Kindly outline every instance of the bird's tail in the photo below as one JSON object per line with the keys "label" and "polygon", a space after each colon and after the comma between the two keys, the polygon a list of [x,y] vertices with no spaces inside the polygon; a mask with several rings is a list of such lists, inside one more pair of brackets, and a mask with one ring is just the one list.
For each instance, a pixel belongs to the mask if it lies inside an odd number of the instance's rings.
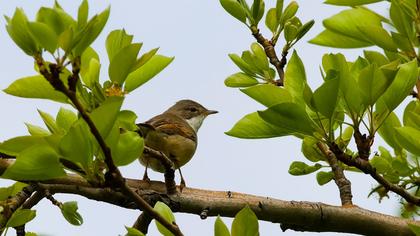
{"label": "bird's tail", "polygon": [[151,131],[155,131],[155,129],[152,125],[145,123],[138,123],[137,125],[138,127],[138,131],[137,129],[138,134],[142,137],[146,137],[149,132]]}

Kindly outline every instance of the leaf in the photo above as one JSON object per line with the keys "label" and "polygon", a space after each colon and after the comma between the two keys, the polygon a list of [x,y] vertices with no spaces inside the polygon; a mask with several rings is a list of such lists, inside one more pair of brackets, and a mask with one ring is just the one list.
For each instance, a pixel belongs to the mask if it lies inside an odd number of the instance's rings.
{"label": "leaf", "polygon": [[246,23],[246,16],[245,11],[239,2],[235,0],[220,0],[220,2],[223,8],[231,15],[243,23]]}
{"label": "leaf", "polygon": [[46,144],[41,145],[35,145],[27,148],[18,154],[15,162],[3,173],[2,178],[6,178],[16,180],[45,180],[64,176],[66,174],[63,169],[58,159],[59,155],[49,146]]}
{"label": "leaf", "polygon": [[[173,214],[171,209],[165,204],[163,202],[157,201],[154,207],[155,212],[156,211],[165,219],[170,223],[175,222],[175,218]],[[163,235],[166,236],[172,236],[173,234],[167,229],[157,221],[155,219],[155,222],[159,232]]]}
{"label": "leaf", "polygon": [[404,111],[403,120],[403,122],[405,126],[409,126],[417,129],[420,130],[420,102],[417,100],[413,100],[415,101],[411,101],[406,107]]}
{"label": "leaf", "polygon": [[93,58],[92,58],[88,64],[89,64],[88,71],[82,75],[82,80],[85,85],[90,88],[93,88],[95,83],[99,83],[99,77],[100,69],[101,65],[97,59]]}
{"label": "leaf", "polygon": [[121,111],[120,111],[117,118],[119,126],[119,128],[126,129],[124,130],[134,131],[138,129],[138,128],[135,122],[137,118],[137,115],[133,112],[129,110],[123,110]]}
{"label": "leaf", "polygon": [[76,114],[70,110],[61,107],[58,113],[57,112],[56,122],[57,126],[62,129],[68,131],[70,128],[77,120],[78,119]]}
{"label": "leaf", "polygon": [[229,54],[230,59],[239,67],[242,71],[251,76],[255,76],[255,75],[257,71],[252,68],[252,66],[251,66],[246,62],[242,58],[235,54]]}
{"label": "leaf", "polygon": [[35,210],[25,209],[17,209],[12,215],[6,224],[6,227],[16,227],[24,225],[36,217],[36,212]]}
{"label": "leaf", "polygon": [[245,73],[241,72],[233,74],[226,78],[224,82],[227,87],[247,87],[251,86],[256,85],[258,84],[258,80],[252,77]]}
{"label": "leaf", "polygon": [[254,1],[251,7],[252,17],[254,20],[254,24],[257,25],[262,18],[264,14],[265,6],[265,4],[263,0],[254,0]]}
{"label": "leaf", "polygon": [[124,48],[131,44],[133,37],[133,35],[128,35],[124,29],[121,30],[115,30],[109,33],[106,40],[106,48],[109,60],[109,62],[113,60],[115,55],[116,55]]}
{"label": "leaf", "polygon": [[81,215],[77,212],[78,208],[77,202],[75,201],[69,201],[71,202],[66,202],[61,205],[60,208],[61,212],[64,217],[69,223],[73,225],[78,226],[83,224],[83,219]]}
{"label": "leaf", "polygon": [[319,112],[326,117],[330,119],[332,119],[334,112],[336,109],[338,99],[339,83],[339,79],[335,78],[326,81],[316,90],[315,91],[312,98],[313,98],[314,105]]}
{"label": "leaf", "polygon": [[391,112],[383,124],[379,129],[378,132],[383,139],[388,144],[393,148],[396,150],[401,151],[403,147],[401,147],[396,139],[396,132],[395,128],[401,127],[401,124],[397,116],[394,112]]}
{"label": "leaf", "polygon": [[254,43],[251,44],[251,49],[256,58],[255,62],[258,67],[262,70],[269,70],[269,64],[268,59],[264,50],[259,44],[254,42]]}
{"label": "leaf", "polygon": [[315,23],[315,21],[314,20],[310,20],[299,28],[296,36],[296,41],[300,40],[313,26]]}
{"label": "leaf", "polygon": [[319,171],[316,176],[317,182],[321,186],[326,184],[332,180],[333,180],[334,176],[334,175],[330,170],[329,172]]}
{"label": "leaf", "polygon": [[318,170],[323,166],[317,163],[313,166],[310,166],[303,162],[297,161],[293,161],[295,162],[292,162],[289,168],[288,173],[295,176],[304,175],[306,175],[314,172]]}
{"label": "leaf", "polygon": [[14,184],[8,187],[4,187],[0,188],[0,201],[4,201],[15,195],[19,192],[23,190],[24,186],[25,187],[29,185],[24,183],[19,182],[15,182]]}
{"label": "leaf", "polygon": [[292,42],[296,37],[298,32],[298,28],[289,22],[288,21],[285,25],[284,30],[284,37],[287,43],[288,42]]}
{"label": "leaf", "polygon": [[377,2],[385,1],[383,0],[327,0],[323,3],[328,4],[342,6],[353,6],[369,4]]}
{"label": "leaf", "polygon": [[45,130],[45,129],[38,126],[26,123],[25,124],[27,127],[29,133],[33,136],[47,136],[52,134],[47,130]]}
{"label": "leaf", "polygon": [[376,65],[372,64],[362,70],[359,75],[358,83],[364,98],[364,103],[372,107],[377,100],[386,90],[392,82],[392,81],[385,76],[382,71],[377,68]]}
{"label": "leaf", "polygon": [[29,31],[28,24],[28,20],[23,10],[17,7],[11,19],[7,18],[7,22],[6,29],[9,35],[19,48],[21,48],[27,55],[31,56],[35,54],[38,50],[38,46]]}
{"label": "leaf", "polygon": [[306,75],[303,63],[302,62],[296,51],[294,51],[287,65],[285,73],[284,87],[290,94],[293,98],[294,102],[299,104],[304,105],[305,103],[303,96],[304,91],[306,83]]}
{"label": "leaf", "polygon": [[399,144],[405,149],[409,151],[411,153],[417,156],[420,156],[420,131],[414,128],[410,127],[397,127],[399,128],[395,128],[396,132],[396,139]]}
{"label": "leaf", "polygon": [[144,141],[137,132],[130,131],[126,131],[120,135],[117,146],[112,148],[112,155],[115,165],[120,166],[128,165],[135,160],[140,157],[143,152],[144,145]]}
{"label": "leaf", "polygon": [[397,52],[397,46],[394,42],[392,38],[388,33],[386,30],[379,26],[373,26],[368,25],[364,26],[358,26],[359,29],[368,40],[378,46],[384,49],[385,50],[392,52]]}
{"label": "leaf", "polygon": [[417,236],[420,235],[420,226],[413,224],[408,223],[408,226],[413,233]]}
{"label": "leaf", "polygon": [[291,1],[286,7],[280,17],[279,21],[281,28],[283,28],[288,20],[294,16],[295,16],[296,13],[299,7],[298,3],[295,1]]}
{"label": "leaf", "polygon": [[370,161],[369,161],[371,165],[375,168],[377,172],[381,174],[385,174],[392,170],[392,166],[391,165],[385,157],[375,155]]}
{"label": "leaf", "polygon": [[274,34],[277,30],[279,23],[277,20],[277,16],[276,12],[277,12],[276,8],[272,8],[270,9],[269,9],[266,16],[265,23],[268,29]]}
{"label": "leaf", "polygon": [[316,131],[316,125],[311,119],[306,112],[302,107],[295,103],[283,103],[272,106],[268,109],[264,111],[258,111],[258,113],[263,120],[284,129],[310,136]]}
{"label": "leaf", "polygon": [[53,29],[57,35],[59,35],[66,31],[69,31],[65,34],[69,34],[70,29],[73,28],[71,23],[67,22],[61,14],[55,9],[43,7],[41,7],[38,11],[36,17],[36,21],[39,22],[44,23]]}
{"label": "leaf", "polygon": [[174,57],[168,57],[160,55],[154,55],[148,62],[130,74],[128,76],[125,82],[125,85],[124,89],[129,92],[132,91],[147,82],[159,73],[165,68],[173,61]]}
{"label": "leaf", "polygon": [[227,227],[221,219],[220,216],[217,216],[214,226],[214,236],[230,236],[230,233]]}
{"label": "leaf", "polygon": [[134,65],[136,61],[137,56],[142,45],[143,44],[132,44],[125,47],[118,52],[112,59],[110,63],[108,72],[109,74],[110,80],[117,84],[122,85],[127,77],[132,71],[133,70],[131,70]]}
{"label": "leaf", "polygon": [[309,43],[330,47],[337,48],[358,48],[367,47],[373,45],[373,43],[362,40],[360,40],[340,34],[330,30],[326,29],[319,34],[314,38],[310,40],[309,39]]}
{"label": "leaf", "polygon": [[74,50],[75,55],[81,55],[84,51],[87,48],[92,44],[101,32],[103,29],[108,19],[110,11],[110,10],[109,6],[107,9],[102,12],[98,15],[94,16],[83,28],[78,34],[82,35],[81,36],[80,40],[77,41]]}
{"label": "leaf", "polygon": [[414,31],[412,25],[413,25],[411,17],[406,14],[403,10],[400,1],[391,0],[391,6],[389,12],[390,17],[394,26],[398,31],[400,33],[406,37],[407,38],[411,38],[413,35]]}
{"label": "leaf", "polygon": [[30,32],[33,37],[41,47],[45,49],[51,53],[54,53],[58,46],[58,37],[54,30],[52,29],[47,25],[43,23],[39,22],[29,22],[28,24],[28,28]]}
{"label": "leaf", "polygon": [[280,19],[283,13],[283,10],[284,0],[277,0],[276,5],[276,11],[277,21],[280,22]]}
{"label": "leaf", "polygon": [[290,135],[291,131],[287,129],[287,130],[270,124],[266,122],[259,116],[257,112],[249,114],[245,116],[234,125],[229,131],[225,132],[228,135],[239,138],[250,139],[257,139],[278,137]]}
{"label": "leaf", "polygon": [[276,104],[287,102],[292,102],[292,98],[289,92],[283,88],[270,84],[262,84],[243,89],[241,89],[241,91],[256,101],[267,107],[269,107]]}
{"label": "leaf", "polygon": [[127,230],[127,234],[124,236],[146,236],[143,233],[138,230],[137,229],[125,226],[126,230]]}
{"label": "leaf", "polygon": [[62,132],[60,128],[58,127],[54,118],[49,114],[40,110],[38,110],[38,112],[40,115],[43,121],[47,127],[50,132],[53,133],[60,133]]}
{"label": "leaf", "polygon": [[67,97],[60,92],[55,90],[52,86],[44,77],[40,75],[24,77],[14,81],[8,88],[3,90],[8,94],[20,97],[29,98],[33,98],[46,99],[55,101],[63,103],[67,103]]}
{"label": "leaf", "polygon": [[60,153],[63,158],[75,163],[80,163],[86,169],[93,160],[93,146],[91,134],[89,128],[81,117],[69,130],[67,134],[61,139],[59,146]]}
{"label": "leaf", "polygon": [[234,236],[254,236],[259,235],[259,229],[258,220],[255,214],[249,207],[250,206],[246,206],[240,211],[236,214],[234,219],[232,223],[231,235]]}
{"label": "leaf", "polygon": [[122,105],[124,98],[122,97],[108,97],[99,107],[92,111],[91,115],[90,116],[100,133],[103,138],[106,138],[111,130],[116,120]]}
{"label": "leaf", "polygon": [[137,60],[133,68],[133,70],[135,70],[139,68],[145,64],[151,59],[152,59],[155,54],[156,54],[159,49],[160,48],[155,48],[145,53],[138,59]]}
{"label": "leaf", "polygon": [[88,11],[89,5],[88,7],[88,2],[87,0],[83,0],[79,7],[78,12],[78,20],[77,18],[78,27],[81,28],[86,25],[88,17]]}
{"label": "leaf", "polygon": [[318,140],[312,137],[308,136],[305,136],[302,141],[301,150],[303,154],[306,158],[307,159],[312,162],[317,162],[323,160],[325,160],[325,158],[323,154],[319,149],[317,146]]}
{"label": "leaf", "polygon": [[18,136],[20,137],[15,137],[13,138],[0,143],[0,152],[4,153],[11,156],[16,156],[25,149],[35,145],[45,144],[45,140],[43,137],[39,136]]}
{"label": "leaf", "polygon": [[376,64],[377,66],[381,66],[389,63],[389,60],[382,54],[378,52],[374,51],[364,50],[363,52],[366,59],[372,64]]}

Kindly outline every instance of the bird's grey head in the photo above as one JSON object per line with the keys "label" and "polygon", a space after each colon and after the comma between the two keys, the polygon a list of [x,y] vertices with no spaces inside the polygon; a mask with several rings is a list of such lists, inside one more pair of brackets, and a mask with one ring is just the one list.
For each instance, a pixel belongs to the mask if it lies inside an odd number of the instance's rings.
{"label": "bird's grey head", "polygon": [[168,109],[165,113],[171,113],[181,117],[185,119],[193,129],[197,132],[201,125],[203,121],[208,115],[217,113],[217,111],[211,110],[206,109],[205,107],[198,103],[194,101],[190,100],[180,100],[174,105]]}

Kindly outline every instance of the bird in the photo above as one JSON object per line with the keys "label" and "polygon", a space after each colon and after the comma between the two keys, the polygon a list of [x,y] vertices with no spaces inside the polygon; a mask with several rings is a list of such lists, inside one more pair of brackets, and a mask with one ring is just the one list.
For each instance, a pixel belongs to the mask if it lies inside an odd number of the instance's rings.
{"label": "bird", "polygon": [[[207,109],[199,103],[192,100],[185,99],[177,102],[172,106],[161,114],[156,116],[145,122],[137,124],[141,135],[144,139],[145,146],[164,154],[173,162],[174,166],[179,172],[181,180],[180,185],[181,190],[186,186],[185,180],[180,169],[192,159],[197,147],[197,133],[205,118],[209,115],[218,113],[218,111]],[[145,166],[145,170],[143,180],[149,181],[147,170],[149,167],[155,171],[165,173],[165,166],[157,159],[153,157],[145,151],[139,158],[140,163]]]}

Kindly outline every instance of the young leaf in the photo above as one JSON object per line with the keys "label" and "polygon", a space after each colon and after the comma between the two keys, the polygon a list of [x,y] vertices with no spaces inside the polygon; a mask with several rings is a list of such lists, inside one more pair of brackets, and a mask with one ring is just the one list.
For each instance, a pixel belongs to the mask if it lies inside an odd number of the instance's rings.
{"label": "young leaf", "polygon": [[319,171],[316,176],[316,179],[319,185],[321,185],[321,186],[326,184],[332,180],[333,180],[334,176],[334,175],[330,170],[329,172]]}
{"label": "young leaf", "polygon": [[259,235],[259,229],[258,220],[255,214],[249,207],[250,206],[247,206],[237,213],[232,223],[231,235],[234,236],[254,236]]}
{"label": "young leaf", "polygon": [[64,176],[66,174],[58,159],[59,155],[52,148],[46,144],[41,145],[35,145],[26,149],[18,154],[15,163],[11,166],[3,173],[2,178],[6,178],[16,180],[45,180]]}
{"label": "young leaf", "polygon": [[251,49],[257,60],[255,60],[256,65],[262,70],[268,70],[269,68],[269,64],[268,59],[264,50],[258,43],[252,43],[251,45]]}
{"label": "young leaf", "polygon": [[325,156],[324,155],[319,149],[317,146],[318,140],[312,137],[308,136],[306,136],[302,141],[301,150],[303,154],[306,158],[307,159],[312,162],[317,162],[323,160],[325,160]]}
{"label": "young leaf", "polygon": [[78,28],[81,28],[86,25],[88,17],[88,11],[89,5],[88,7],[88,2],[87,0],[83,0],[80,6],[79,5],[78,14],[78,18],[77,22],[78,24]]}
{"label": "young leaf", "polygon": [[420,131],[414,128],[410,127],[398,127],[400,128],[395,128],[396,132],[396,139],[397,141],[400,145],[411,153],[417,156],[420,156]]}
{"label": "young leaf", "polygon": [[31,76],[18,79],[13,82],[8,88],[4,89],[4,92],[8,93],[8,94],[20,97],[29,98],[33,98],[46,99],[55,101],[63,103],[67,103],[67,97],[60,92],[55,90],[51,85],[44,77],[40,75]]}
{"label": "young leaf", "polygon": [[304,175],[306,175],[314,172],[318,170],[322,167],[321,165],[317,163],[313,166],[310,166],[303,162],[297,161],[293,161],[295,162],[292,162],[289,168],[288,173],[295,176]]}
{"label": "young leaf", "polygon": [[[175,218],[172,212],[172,210],[164,203],[159,201],[155,204],[154,208],[160,215],[168,221],[172,223],[173,222],[175,222]],[[159,232],[163,235],[166,236],[172,236],[173,234],[167,229],[157,221],[155,219],[155,222]]]}
{"label": "young leaf", "polygon": [[27,55],[31,56],[35,54],[38,50],[38,46],[33,38],[30,33],[28,26],[28,20],[23,10],[17,7],[14,14],[11,19],[7,18],[7,22],[6,29],[9,35],[19,48],[20,47]]}
{"label": "young leaf", "polygon": [[289,92],[283,88],[270,84],[260,84],[262,85],[253,86],[245,89],[241,89],[241,91],[256,101],[267,107],[273,106],[273,105],[286,102],[292,102],[292,98]]}
{"label": "young leaf", "polygon": [[4,187],[0,188],[0,201],[4,201],[15,195],[19,192],[23,190],[24,186],[25,187],[29,185],[24,183],[19,182],[15,182],[14,184],[8,187]]}
{"label": "young leaf", "polygon": [[51,132],[48,131],[41,127],[27,123],[24,124],[28,127],[27,128],[28,132],[32,135],[30,136],[46,136],[51,135]]}
{"label": "young leaf", "polygon": [[217,216],[214,226],[214,236],[230,236],[230,233],[227,227],[221,219],[220,216]]}
{"label": "young leaf", "polygon": [[89,63],[88,71],[82,75],[82,80],[85,85],[90,88],[94,88],[94,84],[99,83],[99,77],[100,69],[101,65],[97,59],[93,58],[92,58]]}
{"label": "young leaf", "polygon": [[294,51],[288,63],[286,68],[285,75],[284,87],[290,94],[293,98],[294,102],[295,102],[304,106],[305,102],[303,97],[303,93],[306,83],[306,75],[303,63],[302,62],[296,51]]}
{"label": "young leaf", "polygon": [[310,40],[309,39],[309,43],[330,47],[337,48],[358,48],[367,47],[373,45],[373,43],[367,41],[361,40],[346,36],[342,34],[326,29],[319,34],[314,38]]}
{"label": "young leaf", "polygon": [[39,136],[18,136],[20,137],[15,137],[13,138],[0,143],[0,152],[4,153],[11,156],[16,156],[21,152],[27,148],[32,147],[30,146],[45,144],[45,140],[43,137]]}
{"label": "young leaf", "polygon": [[124,29],[120,30],[115,30],[109,33],[106,40],[106,48],[109,60],[110,61],[112,61],[115,55],[122,49],[131,44],[134,35],[130,35],[126,33]]}
{"label": "young leaf", "polygon": [[254,0],[254,1],[251,8],[252,16],[255,25],[258,25],[259,22],[262,18],[264,14],[265,6],[265,4],[263,0]]}
{"label": "young leaf", "polygon": [[145,53],[139,58],[137,60],[132,69],[132,70],[136,70],[145,64],[151,59],[152,59],[159,49],[160,48],[155,48]]}
{"label": "young leaf", "polygon": [[284,10],[280,17],[279,21],[281,28],[283,28],[288,20],[294,16],[295,16],[296,13],[299,7],[298,3],[295,1],[291,1],[288,5]]}
{"label": "young leaf", "polygon": [[397,52],[397,46],[394,42],[392,38],[385,29],[384,29],[380,26],[375,26],[367,25],[365,26],[358,26],[358,28],[369,41],[380,47],[385,50],[392,52]]}
{"label": "young leaf", "polygon": [[48,129],[51,133],[61,133],[62,131],[57,125],[55,119],[49,114],[40,110],[38,110],[38,114],[39,113],[41,117]]}
{"label": "young leaf", "polygon": [[51,53],[55,53],[54,52],[58,46],[58,37],[54,30],[52,29],[47,25],[43,23],[37,22],[29,22],[28,24],[28,28],[30,32],[33,37],[41,47],[45,49]]}
{"label": "young leaf", "polygon": [[313,26],[315,22],[314,20],[310,20],[299,28],[296,36],[296,41],[300,40]]}
{"label": "young leaf", "polygon": [[119,139],[116,147],[112,147],[112,155],[114,162],[117,166],[121,166],[128,165],[139,157],[143,152],[144,144],[144,140],[135,132],[131,131],[127,131],[119,135]]}
{"label": "young leaf", "polygon": [[400,1],[391,0],[391,6],[389,12],[390,17],[394,26],[398,31],[400,33],[406,37],[406,38],[410,38],[413,36],[414,30],[412,26],[413,25],[412,20],[412,18],[403,11]]}
{"label": "young leaf", "polygon": [[290,43],[291,42],[296,38],[298,32],[298,28],[289,22],[287,22],[284,27],[284,35],[286,42]]}
{"label": "young leaf", "polygon": [[321,114],[330,119],[332,118],[337,105],[339,88],[339,80],[338,78],[334,78],[326,81],[316,90],[315,91],[312,98],[313,98],[314,107],[318,110]]}
{"label": "young leaf", "polygon": [[242,71],[251,76],[255,76],[256,72],[256,70],[251,67],[253,66],[251,66],[240,57],[238,55],[234,54],[229,54],[230,59],[239,67]]}
{"label": "young leaf", "polygon": [[77,120],[78,119],[76,114],[70,110],[66,109],[61,107],[56,117],[56,123],[58,127],[68,131],[70,128]]}
{"label": "young leaf", "polygon": [[404,111],[403,120],[403,122],[405,126],[409,126],[417,129],[420,130],[420,102],[417,100],[413,100],[415,101],[411,101],[406,107]]}
{"label": "young leaf", "polygon": [[355,6],[368,4],[378,2],[384,1],[382,0],[327,0],[323,3],[334,5],[343,6]]}
{"label": "young leaf", "polygon": [[258,113],[263,120],[284,129],[310,136],[316,131],[316,125],[301,106],[295,103],[283,103],[272,106],[268,109],[264,111],[258,111]]}
{"label": "young leaf", "polygon": [[253,86],[258,84],[258,80],[252,77],[245,73],[241,72],[233,74],[226,78],[224,82],[227,87],[248,87]]}
{"label": "young leaf", "polygon": [[165,68],[173,61],[174,57],[168,57],[160,55],[154,55],[149,61],[138,69],[128,75],[127,80],[126,78],[124,89],[129,92],[132,91],[145,83],[162,71]]}
{"label": "young leaf", "polygon": [[72,29],[71,24],[66,24],[69,22],[65,22],[65,21],[58,12],[57,10],[51,8],[41,7],[37,13],[36,17],[36,21],[39,22],[44,23],[53,29],[57,35],[61,35],[63,32],[69,30],[71,27]]}
{"label": "young leaf", "polygon": [[16,227],[21,226],[25,224],[30,221],[36,217],[36,212],[35,210],[25,209],[19,209],[15,211],[7,222],[6,225],[6,227]]}
{"label": "young leaf", "polygon": [[125,226],[126,230],[127,230],[127,234],[124,236],[146,236],[143,233],[138,230],[137,229]]}
{"label": "young leaf", "polygon": [[136,124],[137,115],[133,112],[129,110],[124,110],[120,111],[117,118],[119,127],[120,128],[130,131],[136,131],[138,128]]}
{"label": "young leaf", "polygon": [[277,30],[279,23],[277,20],[277,17],[276,12],[277,12],[276,8],[271,8],[267,13],[265,21],[265,23],[268,29],[274,34]]}
{"label": "young leaf", "polygon": [[122,85],[127,77],[132,71],[132,66],[136,63],[136,59],[142,44],[136,43],[137,44],[132,44],[125,47],[118,52],[112,59],[110,63],[108,72],[109,74],[110,80],[117,84]]}
{"label": "young leaf", "polygon": [[78,208],[77,202],[75,201],[69,201],[71,202],[66,202],[61,205],[60,208],[61,212],[64,217],[69,223],[73,225],[78,226],[83,224],[83,219],[81,215],[77,212]]}
{"label": "young leaf", "polygon": [[234,0],[220,0],[220,2],[223,8],[231,15],[243,23],[246,23],[246,14],[244,9],[240,3],[238,1]]}
{"label": "young leaf", "polygon": [[245,116],[234,125],[229,131],[225,132],[228,135],[239,138],[250,139],[257,139],[277,137],[285,136],[291,134],[291,130],[281,128],[270,124],[266,122],[259,116],[257,112],[255,112]]}
{"label": "young leaf", "polygon": [[281,17],[283,13],[283,10],[284,0],[277,0],[276,5],[276,12],[277,22],[280,22]]}
{"label": "young leaf", "polygon": [[80,163],[83,167],[87,167],[93,160],[93,146],[92,139],[89,128],[85,122],[80,119],[70,128],[68,132],[61,140],[59,146],[60,154],[62,154],[62,157],[66,159],[75,163]]}
{"label": "young leaf", "polygon": [[401,124],[398,118],[394,112],[391,112],[378,131],[380,135],[385,141],[387,143],[393,148],[398,151],[401,151],[402,149],[397,140],[395,128],[401,127]]}
{"label": "young leaf", "polygon": [[123,97],[108,97],[99,107],[92,111],[91,115],[91,118],[95,124],[100,133],[103,138],[106,138],[111,130],[116,120],[120,110],[122,104],[124,99]]}

